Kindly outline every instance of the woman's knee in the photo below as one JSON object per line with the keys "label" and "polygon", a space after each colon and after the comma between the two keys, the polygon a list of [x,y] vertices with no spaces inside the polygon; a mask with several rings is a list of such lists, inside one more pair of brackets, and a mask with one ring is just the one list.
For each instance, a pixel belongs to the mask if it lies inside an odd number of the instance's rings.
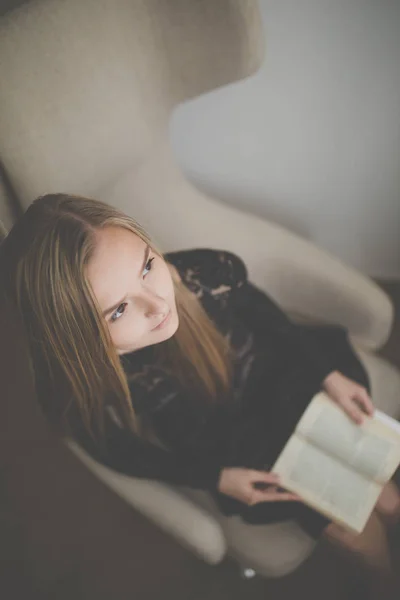
{"label": "woman's knee", "polygon": [[335,523],[330,523],[324,530],[323,535],[329,542],[339,546],[344,547],[353,552],[360,551],[361,547],[360,535],[354,533]]}
{"label": "woman's knee", "polygon": [[391,521],[396,522],[400,517],[400,492],[398,487],[393,481],[389,481],[384,487],[378,500],[376,506],[377,512]]}

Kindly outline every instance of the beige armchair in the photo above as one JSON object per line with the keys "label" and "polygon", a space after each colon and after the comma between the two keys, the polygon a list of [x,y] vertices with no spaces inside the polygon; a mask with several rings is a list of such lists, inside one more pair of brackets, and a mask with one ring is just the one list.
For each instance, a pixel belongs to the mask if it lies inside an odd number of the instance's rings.
{"label": "beige armchair", "polygon": [[[400,373],[373,353],[385,342],[391,330],[393,311],[388,297],[370,280],[299,237],[271,223],[221,203],[195,189],[181,173],[173,158],[168,139],[168,124],[172,110],[179,102],[254,73],[264,54],[261,24],[256,0],[74,0],[36,0],[0,18],[0,159],[13,192],[24,210],[38,194],[57,191],[72,192],[104,199],[137,218],[152,234],[165,251],[198,246],[225,248],[241,255],[248,264],[250,279],[274,297],[284,308],[299,318],[346,325],[371,377],[375,403],[394,417],[400,413]],[[251,527],[237,518],[222,517],[208,494],[124,476],[96,463],[70,439],[65,442],[94,473],[124,499],[212,565],[218,563],[226,553],[266,576],[282,576],[297,567],[313,551],[315,543],[293,522]],[[0,193],[0,215],[4,222],[11,220],[5,186]]]}

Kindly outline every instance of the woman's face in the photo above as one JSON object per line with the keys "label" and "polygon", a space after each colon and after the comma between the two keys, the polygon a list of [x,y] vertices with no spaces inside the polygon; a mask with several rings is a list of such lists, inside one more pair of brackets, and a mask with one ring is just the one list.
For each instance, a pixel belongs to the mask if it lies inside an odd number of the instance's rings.
{"label": "woman's face", "polygon": [[118,354],[125,354],[166,340],[176,332],[179,322],[176,306],[173,282],[170,270],[166,262],[151,250],[144,241],[135,234],[121,227],[110,226],[96,232],[97,243],[95,251],[88,265],[87,273],[92,289],[100,307]]}

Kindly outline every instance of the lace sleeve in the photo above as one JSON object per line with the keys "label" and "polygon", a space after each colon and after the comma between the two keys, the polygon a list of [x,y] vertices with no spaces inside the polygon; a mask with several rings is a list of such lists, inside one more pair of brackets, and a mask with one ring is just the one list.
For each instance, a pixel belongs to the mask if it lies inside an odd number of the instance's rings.
{"label": "lace sleeve", "polygon": [[217,250],[205,248],[200,248],[164,254],[165,259],[176,267],[183,282],[189,289],[199,297],[206,293],[217,299],[226,301],[229,297],[232,291],[242,286],[247,280],[247,270],[243,260],[233,253],[223,250]]}

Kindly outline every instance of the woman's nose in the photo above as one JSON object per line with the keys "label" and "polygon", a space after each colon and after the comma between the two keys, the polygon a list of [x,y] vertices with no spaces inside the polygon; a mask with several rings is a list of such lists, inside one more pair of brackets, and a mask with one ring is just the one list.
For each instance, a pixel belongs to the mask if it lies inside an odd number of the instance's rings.
{"label": "woman's nose", "polygon": [[166,316],[168,309],[164,299],[155,296],[145,298],[144,313],[147,318],[157,317],[162,316]]}

